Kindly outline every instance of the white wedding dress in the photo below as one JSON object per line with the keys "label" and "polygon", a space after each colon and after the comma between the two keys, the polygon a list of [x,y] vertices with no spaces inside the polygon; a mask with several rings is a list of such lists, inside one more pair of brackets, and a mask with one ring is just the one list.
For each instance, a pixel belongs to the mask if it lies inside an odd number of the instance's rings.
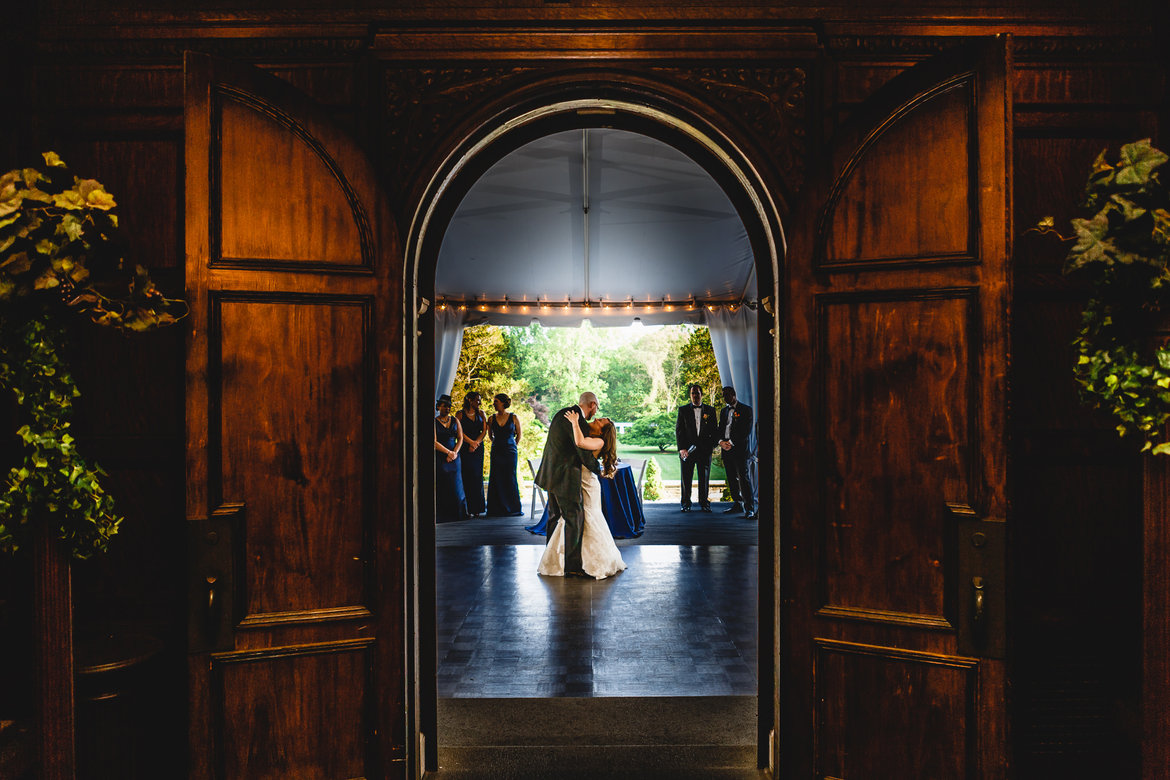
{"label": "white wedding dress", "polygon": [[[599,477],[588,469],[581,467],[584,516],[582,547],[582,567],[587,574],[596,579],[604,579],[627,568],[614,541],[601,507],[601,493]],[[564,576],[564,519],[558,519],[553,535],[548,541],[538,568],[538,574],[550,576]]]}

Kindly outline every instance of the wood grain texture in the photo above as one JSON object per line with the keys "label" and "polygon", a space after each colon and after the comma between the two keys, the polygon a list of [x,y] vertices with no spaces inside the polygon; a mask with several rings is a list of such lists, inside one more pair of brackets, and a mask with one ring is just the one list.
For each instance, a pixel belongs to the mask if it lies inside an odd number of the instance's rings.
{"label": "wood grain texture", "polygon": [[844,170],[833,191],[826,220],[823,267],[842,264],[853,266],[875,261],[922,261],[943,258],[972,259],[975,227],[979,221],[978,204],[969,176],[975,152],[969,126],[974,85],[968,78],[926,95],[891,119],[844,163]]}
{"label": "wood grain texture", "polygon": [[255,296],[245,299],[216,297],[212,333],[218,336],[219,365],[211,370],[221,383],[214,401],[219,417],[221,499],[229,501],[248,500],[248,528],[242,553],[246,562],[246,614],[253,615],[356,605],[364,602],[365,528],[371,519],[365,443],[370,428],[368,388],[369,364],[368,303],[360,300],[324,300]]}
{"label": "wood grain texture", "polygon": [[38,529],[33,541],[33,610],[35,680],[34,695],[36,723],[37,777],[43,780],[73,780],[76,770],[73,652],[73,618],[70,561],[69,552],[53,534],[54,523],[51,518],[36,518]]}
{"label": "wood grain texture", "polygon": [[211,258],[213,265],[226,261],[283,262],[288,264],[359,266],[364,265],[363,235],[355,218],[352,187],[325,150],[317,144],[307,130],[281,112],[256,105],[241,105],[242,96],[229,94],[216,101],[219,108],[219,157],[216,161],[218,208],[211,216],[219,228],[218,255]]}
{"label": "wood grain texture", "polygon": [[[791,579],[781,666],[788,673],[781,718],[792,776],[852,777],[871,772],[894,777],[906,744],[922,747],[937,776],[998,779],[1007,773],[1007,713],[1001,660],[961,657],[948,594],[970,591],[948,554],[946,503],[966,504],[981,518],[1006,518],[1005,372],[1007,363],[1008,105],[1003,44],[961,50],[905,71],[852,113],[796,218],[788,261],[785,356],[791,405],[780,429],[788,433],[791,515],[781,567]],[[905,728],[896,739],[870,718],[866,702],[893,701]],[[835,657],[824,672],[811,648],[835,642],[872,647],[847,663]],[[840,764],[851,749],[863,752],[865,769]],[[956,675],[936,672],[956,661],[972,672]],[[928,667],[905,663],[905,652],[920,653]],[[926,172],[912,162],[930,160]],[[926,744],[946,746],[935,754]]]}
{"label": "wood grain texture", "polygon": [[1170,659],[1164,649],[1170,646],[1170,524],[1166,521],[1170,513],[1170,463],[1164,458],[1149,457],[1145,460],[1144,485],[1145,506],[1143,542],[1143,585],[1142,742],[1141,777],[1145,780],[1170,776]]}
{"label": "wood grain texture", "polygon": [[817,642],[815,696],[817,703],[816,776],[844,778],[867,777],[902,777],[959,778],[970,776],[968,768],[978,763],[976,745],[977,725],[972,720],[977,708],[979,662],[969,658],[893,650],[843,642],[821,641]]}
{"label": "wood grain texture", "polygon": [[923,495],[944,497],[951,502],[972,503],[970,476],[972,449],[978,444],[972,425],[974,382],[971,337],[975,304],[971,290],[928,295],[894,294],[875,300],[862,295],[820,301],[820,347],[824,355],[822,369],[823,473],[823,573],[825,605],[943,618],[944,551],[939,528],[943,507],[922,500]]}
{"label": "wood grain texture", "polygon": [[402,273],[393,215],[364,154],[321,108],[287,84],[254,68],[192,54],[187,61],[187,278],[191,308],[187,363],[188,517],[195,522],[227,504],[246,506],[235,540],[234,593],[221,593],[221,601],[243,606],[222,654],[193,653],[190,682],[190,750],[207,751],[192,768],[192,777],[379,776],[404,749],[404,643],[402,593],[402,533],[401,424],[389,410],[401,393]]}
{"label": "wood grain texture", "polygon": [[217,754],[223,757],[219,769],[224,780],[280,779],[294,777],[349,778],[374,776],[372,751],[374,743],[370,714],[370,640],[213,655],[211,670]]}

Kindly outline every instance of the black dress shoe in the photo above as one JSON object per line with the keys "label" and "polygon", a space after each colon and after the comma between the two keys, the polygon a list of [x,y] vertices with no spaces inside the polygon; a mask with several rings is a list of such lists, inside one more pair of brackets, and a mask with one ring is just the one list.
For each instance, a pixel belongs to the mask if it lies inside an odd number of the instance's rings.
{"label": "black dress shoe", "polygon": [[566,570],[563,575],[566,577],[591,578],[588,574],[582,570]]}
{"label": "black dress shoe", "polygon": [[743,512],[743,507],[738,503],[734,503],[722,512],[726,514],[738,512]]}
{"label": "black dress shoe", "polygon": [[700,511],[710,513],[712,510],[711,506],[709,504],[705,505],[700,506]]}
{"label": "black dress shoe", "polygon": [[757,513],[753,510],[747,510],[744,515],[745,519],[757,519]]}
{"label": "black dress shoe", "polygon": [[687,513],[686,512],[691,512],[691,506],[689,505],[683,505],[681,508],[681,512]]}

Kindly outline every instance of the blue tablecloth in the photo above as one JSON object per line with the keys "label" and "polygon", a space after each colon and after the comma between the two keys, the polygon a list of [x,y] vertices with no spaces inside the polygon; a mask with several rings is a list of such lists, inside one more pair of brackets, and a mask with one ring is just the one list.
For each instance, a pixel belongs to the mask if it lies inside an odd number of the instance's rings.
{"label": "blue tablecloth", "polygon": [[[614,539],[636,538],[643,533],[645,521],[642,506],[630,464],[619,463],[613,479],[600,478],[602,509]],[[533,526],[527,526],[526,531],[545,536],[548,517],[547,505],[539,522]]]}

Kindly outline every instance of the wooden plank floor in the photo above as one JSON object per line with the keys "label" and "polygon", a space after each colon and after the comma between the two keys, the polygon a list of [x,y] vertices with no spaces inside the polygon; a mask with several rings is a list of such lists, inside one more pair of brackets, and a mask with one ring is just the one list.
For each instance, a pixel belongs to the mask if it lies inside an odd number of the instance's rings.
{"label": "wooden plank floor", "polygon": [[[758,520],[746,520],[741,513],[723,514],[730,504],[714,503],[711,514],[694,510],[684,514],[675,503],[646,502],[643,506],[646,521],[643,536],[634,539],[616,540],[619,547],[642,545],[756,545],[760,527],[769,528],[770,519],[763,516]],[[436,543],[437,547],[493,545],[544,545],[544,538],[527,532],[524,528],[539,522],[539,507],[536,516],[480,518],[436,525]]]}
{"label": "wooden plank floor", "polygon": [[607,580],[543,577],[535,573],[545,540],[524,530],[529,518],[483,518],[440,525],[436,555],[438,658],[438,694],[440,698],[707,696],[755,695],[757,690],[757,522],[736,514],[679,512],[677,506],[647,504],[645,532],[641,538],[617,541],[629,569]]}

